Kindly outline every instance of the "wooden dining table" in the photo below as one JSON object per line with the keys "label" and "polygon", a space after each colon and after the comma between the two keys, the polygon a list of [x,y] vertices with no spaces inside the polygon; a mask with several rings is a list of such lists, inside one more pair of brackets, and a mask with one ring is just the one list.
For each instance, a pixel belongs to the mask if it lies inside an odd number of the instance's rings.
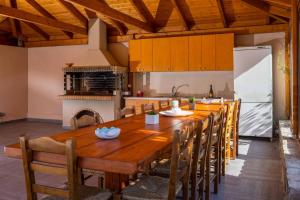
{"label": "wooden dining table", "polygon": [[[70,138],[75,138],[77,146],[76,151],[78,158],[78,163],[80,168],[102,171],[105,172],[105,187],[118,192],[128,184],[128,176],[136,173],[143,169],[145,166],[154,160],[163,152],[171,148],[174,131],[183,127],[186,122],[193,120],[198,120],[206,118],[211,113],[208,111],[194,111],[194,114],[186,117],[168,117],[160,115],[159,124],[153,125],[145,124],[145,114],[141,114],[130,117],[112,121],[97,125],[86,127],[84,128],[51,135],[50,137],[58,141],[63,142]],[[110,127],[112,126],[120,128],[121,132],[118,138],[109,140],[99,139],[95,134],[95,129],[101,127]],[[60,155],[42,152],[35,152],[33,156],[35,160],[58,164],[65,164],[65,158]],[[19,144],[13,144],[4,147],[5,156],[22,159],[21,152]]]}

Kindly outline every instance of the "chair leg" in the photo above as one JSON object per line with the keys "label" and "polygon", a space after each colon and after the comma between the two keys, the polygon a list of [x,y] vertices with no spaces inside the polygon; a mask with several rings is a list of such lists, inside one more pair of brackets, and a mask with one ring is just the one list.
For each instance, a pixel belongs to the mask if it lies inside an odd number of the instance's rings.
{"label": "chair leg", "polygon": [[205,172],[205,200],[209,200],[210,198],[210,169],[211,171],[210,166],[210,158],[211,160],[210,155],[208,160],[207,158],[207,160],[206,163],[207,161]]}
{"label": "chair leg", "polygon": [[220,150],[218,147],[216,150],[216,157],[217,161],[215,163],[214,167],[214,171],[216,174],[215,178],[214,179],[214,192],[215,194],[218,193],[218,188],[220,172]]}
{"label": "chair leg", "polygon": [[197,173],[195,174],[190,175],[192,176],[191,179],[191,199],[194,200],[197,198],[197,184],[196,186],[197,182]]}
{"label": "chair leg", "polygon": [[183,180],[183,200],[189,200],[189,175],[188,175],[184,177]]}

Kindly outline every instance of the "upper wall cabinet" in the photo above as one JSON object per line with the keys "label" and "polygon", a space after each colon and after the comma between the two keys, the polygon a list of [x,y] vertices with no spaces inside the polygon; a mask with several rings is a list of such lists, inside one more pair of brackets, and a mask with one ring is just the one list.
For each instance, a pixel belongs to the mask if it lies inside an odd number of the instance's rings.
{"label": "upper wall cabinet", "polygon": [[188,37],[172,37],[171,39],[170,37],[171,55],[171,71],[188,71],[189,67],[188,66]]}
{"label": "upper wall cabinet", "polygon": [[202,38],[202,70],[205,71],[213,71],[215,70],[216,62],[216,46],[215,35],[203,35]]}
{"label": "upper wall cabinet", "polygon": [[168,38],[160,38],[156,39],[153,39],[153,71],[170,71],[171,64],[170,49],[170,39]]}
{"label": "upper wall cabinet", "polygon": [[153,69],[153,40],[151,39],[145,39],[141,40],[141,70],[147,72],[152,71]]}
{"label": "upper wall cabinet", "polygon": [[217,34],[215,40],[216,38],[216,70],[225,71],[229,70],[229,71],[233,70],[233,57],[234,39],[234,35],[232,34]]}
{"label": "upper wall cabinet", "polygon": [[130,72],[149,72],[154,71],[158,72],[177,71],[229,71],[233,70],[233,58],[234,36],[231,32],[230,34],[202,35],[198,36],[182,37],[158,38],[153,39],[131,40],[129,44],[130,68]]}
{"label": "upper wall cabinet", "polygon": [[130,40],[129,44],[129,48],[130,66],[130,71],[133,72],[139,72],[141,69],[141,40]]}
{"label": "upper wall cabinet", "polygon": [[189,49],[188,53],[189,65],[189,71],[199,71],[203,69],[202,66],[202,36],[190,36],[189,39]]}

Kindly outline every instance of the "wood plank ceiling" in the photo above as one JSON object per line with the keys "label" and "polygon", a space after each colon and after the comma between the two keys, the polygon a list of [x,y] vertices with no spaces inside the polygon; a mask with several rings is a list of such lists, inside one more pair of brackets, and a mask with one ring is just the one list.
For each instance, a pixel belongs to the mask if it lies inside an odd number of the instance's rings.
{"label": "wood plank ceiling", "polygon": [[153,37],[169,35],[198,34],[221,32],[233,32],[240,33],[263,32],[286,31],[290,19],[291,7],[289,0],[0,0],[0,43],[14,44],[18,41],[28,46],[43,46],[65,44],[79,44],[87,42],[88,23],[88,19],[98,17],[108,24],[108,33],[111,41],[121,41],[134,38]]}

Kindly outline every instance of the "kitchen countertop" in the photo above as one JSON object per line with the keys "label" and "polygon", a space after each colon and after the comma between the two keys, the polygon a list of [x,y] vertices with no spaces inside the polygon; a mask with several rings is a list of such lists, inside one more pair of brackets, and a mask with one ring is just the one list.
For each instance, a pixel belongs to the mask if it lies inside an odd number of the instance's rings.
{"label": "kitchen countertop", "polygon": [[[174,97],[124,97],[124,99],[133,100],[140,100],[138,99],[143,100],[169,100],[173,98]],[[184,100],[188,100],[188,97],[178,97],[176,98],[180,98]],[[194,100],[199,101],[201,101],[205,99],[203,98],[197,98]],[[233,101],[233,99],[224,99],[224,101]],[[221,100],[219,99],[213,99],[216,100]]]}

